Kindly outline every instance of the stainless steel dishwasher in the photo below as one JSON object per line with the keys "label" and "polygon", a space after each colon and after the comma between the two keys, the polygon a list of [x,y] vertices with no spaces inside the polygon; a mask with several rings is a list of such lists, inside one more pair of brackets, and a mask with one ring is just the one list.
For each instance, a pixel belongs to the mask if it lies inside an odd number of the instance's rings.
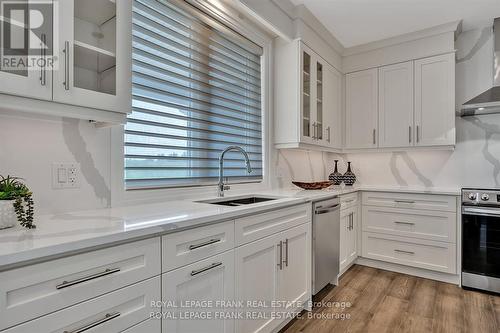
{"label": "stainless steel dishwasher", "polygon": [[330,283],[338,285],[339,263],[340,239],[340,206],[339,197],[314,203],[313,208],[313,221],[312,225],[313,233],[313,263],[312,282],[313,294],[317,294],[323,288]]}

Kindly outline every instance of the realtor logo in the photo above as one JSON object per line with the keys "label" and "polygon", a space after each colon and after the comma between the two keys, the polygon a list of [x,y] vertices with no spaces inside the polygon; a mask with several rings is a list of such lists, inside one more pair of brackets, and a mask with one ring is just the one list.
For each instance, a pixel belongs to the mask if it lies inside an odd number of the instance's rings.
{"label": "realtor logo", "polygon": [[57,29],[53,29],[57,3],[49,0],[0,0],[1,28],[1,61],[0,66],[2,71],[22,71],[46,69],[47,70],[53,70],[56,62],[55,53],[55,45]]}

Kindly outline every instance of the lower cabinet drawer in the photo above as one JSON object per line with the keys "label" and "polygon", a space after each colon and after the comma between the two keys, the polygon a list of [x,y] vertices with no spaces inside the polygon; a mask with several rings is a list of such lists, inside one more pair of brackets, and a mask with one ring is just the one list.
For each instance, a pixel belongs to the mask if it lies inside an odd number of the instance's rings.
{"label": "lower cabinet drawer", "polygon": [[456,274],[456,244],[424,240],[420,240],[394,236],[367,232],[363,232],[362,243],[362,256],[366,258],[384,261],[442,272]]}
{"label": "lower cabinet drawer", "polygon": [[312,207],[310,203],[308,203],[260,214],[250,216],[238,219],[235,220],[235,239],[236,247],[268,236],[273,234],[311,221],[312,215]]}
{"label": "lower cabinet drawer", "polygon": [[406,237],[411,237],[445,242],[456,243],[456,235],[457,217],[455,213],[434,211],[411,210],[383,207],[363,206],[362,219],[363,231],[368,232],[374,232]]}
{"label": "lower cabinet drawer", "polygon": [[[76,305],[14,327],[3,332],[6,333],[32,333],[37,332],[44,333],[55,332],[60,333],[64,332],[71,333],[90,331],[94,333],[119,333],[136,325],[149,318],[151,310],[151,301],[158,300],[160,293],[160,277],[156,277]],[[137,332],[151,332],[149,331],[141,330]]]}
{"label": "lower cabinet drawer", "polygon": [[0,330],[4,329],[49,313],[152,277],[161,273],[160,249],[160,237],[148,239],[50,261],[6,271],[0,273]]}
{"label": "lower cabinet drawer", "polygon": [[[234,333],[234,320],[230,318],[232,308],[223,306],[221,302],[234,300],[234,249],[172,271],[162,275],[162,299],[164,303],[163,313],[164,317],[162,328],[163,333],[188,333],[192,332],[215,333]],[[229,317],[220,316],[225,312]]]}
{"label": "lower cabinet drawer", "polygon": [[234,221],[220,223],[166,235],[162,237],[162,271],[165,272],[197,261],[228,250],[234,248]]}

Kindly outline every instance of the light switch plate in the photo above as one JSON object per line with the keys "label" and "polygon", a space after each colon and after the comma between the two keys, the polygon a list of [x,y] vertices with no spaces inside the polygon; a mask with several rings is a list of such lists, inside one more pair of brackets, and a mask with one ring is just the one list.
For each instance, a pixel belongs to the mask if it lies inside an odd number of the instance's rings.
{"label": "light switch plate", "polygon": [[52,185],[54,189],[76,188],[80,188],[80,168],[79,164],[75,163],[52,163]]}

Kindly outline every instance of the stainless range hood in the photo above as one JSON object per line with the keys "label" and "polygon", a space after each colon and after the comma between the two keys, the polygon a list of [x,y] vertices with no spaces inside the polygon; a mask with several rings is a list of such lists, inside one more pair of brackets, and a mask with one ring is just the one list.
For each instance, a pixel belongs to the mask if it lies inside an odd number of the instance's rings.
{"label": "stainless range hood", "polygon": [[494,65],[493,63],[494,86],[490,89],[463,104],[461,112],[461,116],[468,116],[485,114],[500,113],[500,18],[495,18],[493,27],[494,37]]}

